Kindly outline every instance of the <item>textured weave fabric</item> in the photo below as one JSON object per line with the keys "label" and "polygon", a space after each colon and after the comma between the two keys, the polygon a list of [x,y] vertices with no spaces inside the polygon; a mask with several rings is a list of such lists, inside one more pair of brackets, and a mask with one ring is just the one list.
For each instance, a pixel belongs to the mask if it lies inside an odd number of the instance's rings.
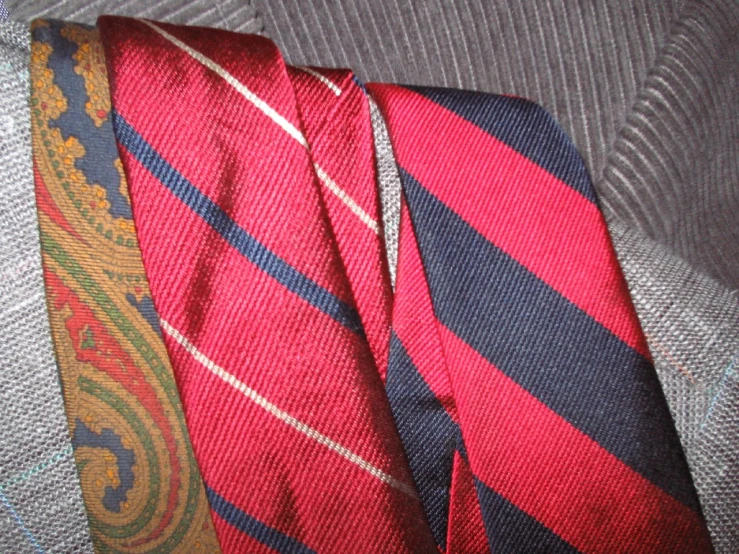
{"label": "textured weave fabric", "polygon": [[92,553],[92,546],[64,411],[52,346],[44,294],[33,182],[29,110],[28,58],[30,49],[28,27],[18,24],[0,24],[0,392],[0,551],[9,553],[64,552]]}
{"label": "textured weave fabric", "polygon": [[[273,45],[259,38],[107,17],[101,23],[111,73],[116,133],[131,188],[142,251],[224,550],[265,547],[306,551],[432,551],[430,536],[447,551],[582,551],[707,552],[711,550],[688,470],[584,167],[562,132],[540,108],[521,100],[445,90],[370,86],[388,121],[407,204],[400,229],[393,330],[387,362],[387,301],[389,279],[377,278],[379,217],[370,144],[369,107],[356,80],[345,71],[284,67]],[[398,458],[397,433],[388,422],[388,399],[411,470]],[[249,468],[235,481],[231,468]],[[176,100],[185,96],[190,100],[183,110]],[[418,518],[419,498],[426,518]]]}
{"label": "textured weave fabric", "polygon": [[17,0],[5,0],[14,20],[27,22],[39,18],[53,18],[94,25],[99,15],[110,13],[135,17],[149,18],[183,24],[217,27],[243,32],[260,32],[263,26],[256,14],[256,10],[248,0],[197,0],[184,2],[180,0]]}
{"label": "textured weave fabric", "polygon": [[98,552],[215,552],[219,551],[198,467],[194,459],[171,367],[162,341],[136,239],[126,184],[111,129],[109,96],[102,49],[96,29],[40,19],[33,24],[31,76],[34,165],[45,280],[52,331],[75,454],[95,546]]}
{"label": "textured weave fabric", "polygon": [[398,250],[399,229],[401,202],[401,183],[390,140],[384,120],[375,101],[370,96],[369,101],[374,144],[376,154],[377,178],[382,209],[383,235],[391,283],[395,287]]}
{"label": "textured weave fabric", "polygon": [[580,2],[541,0],[518,3],[478,0],[465,2],[392,0],[388,1],[256,0],[255,4],[264,23],[265,33],[276,41],[290,63],[352,67],[362,79],[509,93],[538,100],[560,121],[583,154],[606,214],[662,243],[701,271],[712,275],[733,290],[739,288],[739,226],[734,215],[739,207],[739,161],[738,65],[736,53],[739,48],[739,4],[734,0],[643,0]]}
{"label": "textured weave fabric", "polygon": [[9,17],[9,13],[2,0],[0,0],[0,22],[4,21],[5,20]]}
{"label": "textured weave fabric", "polygon": [[739,376],[737,369],[739,362],[739,305],[737,298],[715,281],[692,270],[685,262],[626,227],[612,225],[613,238],[630,254],[620,258],[638,312],[643,323],[659,375],[685,449],[717,552],[732,554],[739,548],[739,457]]}

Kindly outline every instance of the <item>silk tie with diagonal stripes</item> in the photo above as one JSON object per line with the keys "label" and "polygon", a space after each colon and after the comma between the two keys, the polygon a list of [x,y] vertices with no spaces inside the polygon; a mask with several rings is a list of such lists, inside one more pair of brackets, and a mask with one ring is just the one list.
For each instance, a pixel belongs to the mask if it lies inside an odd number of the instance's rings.
{"label": "silk tie with diagonal stripes", "polygon": [[[473,93],[372,84],[367,87],[387,122],[371,128],[368,93],[349,71],[286,67],[274,45],[263,38],[117,18],[99,20],[109,65],[116,134],[129,184],[142,252],[223,552],[703,552],[711,550],[689,473],[585,169],[566,137],[540,108],[524,100]],[[388,167],[388,148],[375,147],[387,131],[398,164],[397,175],[377,175],[376,168]],[[377,191],[377,180],[402,200],[396,222]],[[386,267],[386,249],[391,261],[399,223],[397,266]]]}

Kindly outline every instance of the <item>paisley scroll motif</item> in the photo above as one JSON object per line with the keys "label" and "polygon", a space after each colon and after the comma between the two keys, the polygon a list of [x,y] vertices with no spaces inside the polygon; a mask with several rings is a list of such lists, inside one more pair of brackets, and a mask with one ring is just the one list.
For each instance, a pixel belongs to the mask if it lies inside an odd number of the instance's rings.
{"label": "paisley scroll motif", "polygon": [[111,128],[109,93],[104,58],[96,29],[53,21],[34,21],[33,34],[31,70],[34,165],[48,306],[69,423],[96,552],[219,552],[200,475],[192,452],[174,378],[161,336],[138,246],[126,182]]}

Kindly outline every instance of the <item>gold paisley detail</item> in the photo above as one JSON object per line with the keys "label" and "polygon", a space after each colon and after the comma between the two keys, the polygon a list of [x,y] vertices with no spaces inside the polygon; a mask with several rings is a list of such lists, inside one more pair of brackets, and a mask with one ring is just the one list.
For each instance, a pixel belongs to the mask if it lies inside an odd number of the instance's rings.
{"label": "gold paisley detail", "polygon": [[[195,461],[167,352],[152,316],[151,297],[131,216],[130,205],[126,178],[115,146],[110,119],[110,99],[102,49],[97,31],[83,26],[38,20],[32,24],[31,83],[31,108],[34,160],[44,272],[53,340],[82,489],[96,551],[129,553],[220,552],[203,484]],[[91,164],[110,164],[107,172],[95,171],[97,175],[117,176],[114,182],[97,182],[88,175]],[[85,145],[95,139],[95,149],[106,148],[105,155],[88,160]],[[93,137],[75,134],[77,128],[88,128]],[[60,58],[60,52],[72,52],[69,59]],[[111,209],[117,201],[118,211]]]}

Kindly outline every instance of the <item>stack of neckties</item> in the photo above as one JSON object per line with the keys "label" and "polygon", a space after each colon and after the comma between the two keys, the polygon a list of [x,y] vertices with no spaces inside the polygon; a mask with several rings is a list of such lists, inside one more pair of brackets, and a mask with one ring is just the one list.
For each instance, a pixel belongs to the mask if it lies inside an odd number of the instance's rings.
{"label": "stack of neckties", "polygon": [[691,476],[585,167],[570,141],[546,112],[528,100],[470,92],[361,82],[348,70],[287,66],[273,43],[261,37],[105,16],[96,29],[53,21],[34,22],[31,61],[31,116],[36,193],[48,310],[74,454],[94,545],[97,552],[443,552],[448,554],[560,552],[699,553],[712,551]]}

